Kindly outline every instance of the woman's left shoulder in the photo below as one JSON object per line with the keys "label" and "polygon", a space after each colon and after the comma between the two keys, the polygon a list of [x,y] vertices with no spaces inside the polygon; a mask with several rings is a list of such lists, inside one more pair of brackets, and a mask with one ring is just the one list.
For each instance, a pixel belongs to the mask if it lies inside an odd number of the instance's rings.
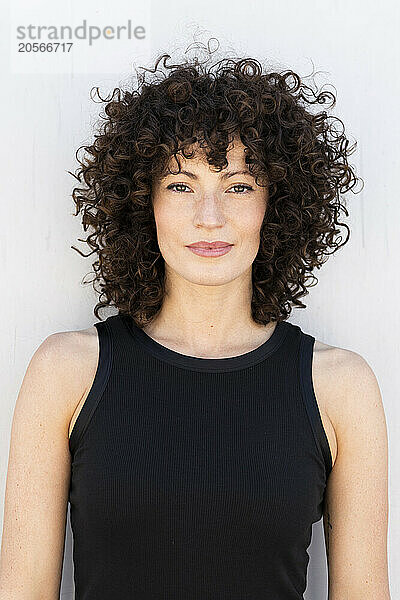
{"label": "woman's left shoulder", "polygon": [[357,352],[352,350],[326,344],[319,340],[315,339],[313,358],[313,383],[321,408],[326,414],[335,431],[336,444],[352,438],[353,443],[357,445],[357,435],[361,438],[367,434],[377,434],[381,432],[381,438],[385,437],[386,431],[386,425],[382,398],[376,374],[366,358]]}
{"label": "woman's left shoulder", "polygon": [[[362,404],[363,400],[360,395],[364,397],[364,402],[367,401],[365,394],[375,393],[379,391],[379,387],[377,378],[372,368],[367,359],[357,352],[349,349],[329,345],[319,340],[315,339],[313,359],[313,369],[315,366],[315,376],[325,388],[325,394],[333,398],[338,396],[344,400],[351,398],[352,405],[356,399]],[[364,394],[360,394],[361,390]]]}
{"label": "woman's left shoulder", "polygon": [[314,346],[314,364],[313,369],[317,394],[334,427],[337,450],[334,465],[328,479],[324,497],[324,529],[329,568],[329,590],[337,597],[389,598],[387,570],[388,484],[388,439],[386,422],[382,399],[376,375],[367,359],[357,352],[339,347],[330,346],[318,341]]}

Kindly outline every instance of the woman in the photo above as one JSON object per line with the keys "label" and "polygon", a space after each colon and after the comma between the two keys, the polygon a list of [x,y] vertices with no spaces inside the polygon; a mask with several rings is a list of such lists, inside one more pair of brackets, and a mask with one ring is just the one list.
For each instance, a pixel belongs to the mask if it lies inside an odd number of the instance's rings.
{"label": "woman", "polygon": [[150,82],[143,77],[137,90],[118,92],[106,101],[104,124],[91,145],[76,177],[86,185],[74,189],[73,197],[85,228],[93,228],[86,241],[97,257],[93,265],[100,298],[94,312],[110,304],[118,311],[83,331],[54,333],[44,340],[31,359],[17,400],[13,421],[6,494],[0,576],[1,598],[58,598],[63,555],[66,508],[70,501],[76,600],[163,599],[300,600],[305,590],[312,524],[323,517],[329,573],[329,599],[389,599],[387,564],[387,441],[385,417],[377,379],[365,359],[355,352],[325,344],[288,321],[292,305],[305,308],[300,298],[307,293],[306,285],[328,254],[348,242],[340,237],[341,198],[358,180],[348,162],[348,141],[325,111],[313,113],[309,106],[336,99],[328,92],[316,93],[293,72],[265,73],[256,59],[226,60],[208,69],[197,60],[159,70],[159,59]]}

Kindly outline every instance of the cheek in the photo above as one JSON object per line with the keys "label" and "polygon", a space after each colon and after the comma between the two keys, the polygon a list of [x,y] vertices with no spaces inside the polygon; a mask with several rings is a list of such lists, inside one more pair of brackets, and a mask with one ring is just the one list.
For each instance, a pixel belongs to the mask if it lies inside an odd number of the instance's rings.
{"label": "cheek", "polygon": [[173,207],[169,206],[165,203],[160,202],[160,203],[154,205],[154,214],[158,241],[160,249],[167,248],[179,239],[183,229],[184,231],[181,211],[176,211]]}
{"label": "cheek", "polygon": [[260,204],[251,211],[245,211],[241,212],[239,219],[237,221],[237,225],[238,231],[240,231],[244,239],[247,239],[249,244],[258,243],[260,230],[262,225],[265,213],[265,205]]}

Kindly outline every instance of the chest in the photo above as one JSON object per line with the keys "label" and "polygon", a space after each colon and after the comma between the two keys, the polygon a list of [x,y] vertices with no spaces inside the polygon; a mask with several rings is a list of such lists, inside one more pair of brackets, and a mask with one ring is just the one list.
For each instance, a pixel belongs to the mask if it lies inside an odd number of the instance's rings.
{"label": "chest", "polygon": [[72,510],[87,526],[100,527],[109,538],[121,531],[129,532],[133,536],[147,524],[153,531],[174,533],[172,537],[188,531],[196,532],[197,539],[220,532],[243,530],[250,540],[252,531],[295,539],[305,524],[319,519],[325,483],[323,463],[315,445],[301,401],[295,394],[282,395],[270,392],[267,398],[263,391],[254,389],[251,395],[246,393],[231,395],[215,390],[213,396],[196,393],[184,396],[162,392],[121,395],[118,401],[105,398],[96,411],[73,458],[70,495]]}

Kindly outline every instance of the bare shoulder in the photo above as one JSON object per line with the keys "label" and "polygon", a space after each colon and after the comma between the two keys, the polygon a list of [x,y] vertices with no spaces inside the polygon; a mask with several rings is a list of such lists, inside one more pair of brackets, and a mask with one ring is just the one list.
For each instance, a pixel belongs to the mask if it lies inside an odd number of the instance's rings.
{"label": "bare shoulder", "polygon": [[49,335],[40,345],[33,356],[37,355],[38,360],[50,367],[56,368],[58,376],[65,377],[65,381],[69,382],[68,387],[76,385],[79,387],[87,380],[88,370],[90,371],[97,353],[98,346],[97,329],[93,326],[85,329],[79,330],[57,332]]}
{"label": "bare shoulder", "polygon": [[316,339],[314,344],[313,365],[313,384],[323,423],[330,447],[334,465],[337,453],[339,439],[347,431],[354,426],[355,420],[367,414],[371,420],[371,427],[374,426],[374,418],[378,427],[382,419],[383,407],[377,378],[367,360],[360,354],[352,350],[326,344]]}
{"label": "bare shoulder", "polygon": [[98,340],[96,327],[92,326],[87,329],[56,332],[51,334],[43,340],[34,353],[29,364],[25,378],[29,378],[38,388],[42,387],[45,381],[53,387],[55,393],[49,396],[60,414],[64,415],[68,426],[73,415],[90,385],[96,371],[98,358]]}
{"label": "bare shoulder", "polygon": [[325,424],[334,430],[330,440],[336,451],[334,466],[328,479],[324,500],[324,529],[329,575],[329,597],[342,598],[390,598],[388,579],[387,542],[388,514],[388,439],[385,413],[377,378],[367,360],[358,353],[351,350],[331,346],[316,341],[314,346],[313,375],[316,394],[325,416]]}
{"label": "bare shoulder", "polygon": [[59,595],[59,578],[62,568],[66,519],[71,472],[71,458],[67,435],[71,413],[83,393],[96,359],[96,328],[90,328],[86,330],[54,333],[45,338],[33,353],[23,378],[14,408],[11,429],[5,493],[0,575],[0,597],[16,598],[15,593],[17,589],[31,590],[30,597],[55,598]]}

